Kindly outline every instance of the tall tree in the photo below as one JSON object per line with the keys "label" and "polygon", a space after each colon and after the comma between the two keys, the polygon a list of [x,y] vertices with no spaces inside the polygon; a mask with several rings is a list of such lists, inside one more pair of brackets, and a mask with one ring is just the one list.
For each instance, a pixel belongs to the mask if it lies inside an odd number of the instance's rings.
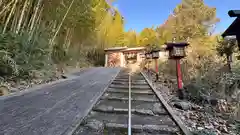
{"label": "tall tree", "polygon": [[140,46],[144,46],[149,48],[151,49],[159,47],[160,43],[159,45],[158,38],[158,36],[155,30],[153,29],[155,28],[147,28],[143,29],[140,33],[139,38],[139,44]]}
{"label": "tall tree", "polygon": [[178,40],[185,40],[185,41],[191,38],[195,38],[208,35],[210,31],[209,31],[219,20],[216,16],[216,9],[210,7],[205,4],[203,0],[182,0],[182,4],[181,2],[174,10],[173,14],[171,15],[166,23],[166,27],[168,27],[176,38]]}

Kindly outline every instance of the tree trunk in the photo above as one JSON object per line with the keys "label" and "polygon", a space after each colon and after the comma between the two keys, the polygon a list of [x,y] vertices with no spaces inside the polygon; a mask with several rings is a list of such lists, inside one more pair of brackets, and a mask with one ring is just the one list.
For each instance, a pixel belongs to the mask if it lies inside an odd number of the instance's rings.
{"label": "tree trunk", "polygon": [[232,73],[232,69],[231,65],[232,59],[232,55],[228,55],[227,58],[228,72],[231,73]]}

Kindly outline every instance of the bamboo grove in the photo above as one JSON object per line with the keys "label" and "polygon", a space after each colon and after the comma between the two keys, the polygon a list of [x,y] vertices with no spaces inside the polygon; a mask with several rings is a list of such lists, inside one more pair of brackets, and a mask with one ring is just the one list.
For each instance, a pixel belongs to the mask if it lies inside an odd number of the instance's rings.
{"label": "bamboo grove", "polygon": [[103,48],[120,43],[119,41],[124,34],[123,27],[124,29],[124,21],[118,10],[111,6],[112,1],[98,0],[50,0],[0,0],[0,28],[1,32],[0,39],[0,53],[1,57],[0,64],[1,64],[0,68],[1,76],[8,76],[17,77],[24,76],[29,77],[30,71],[39,70],[45,70],[53,67],[53,65],[60,65],[60,68],[65,65],[78,66],[84,66],[85,63],[97,65],[102,64],[104,57],[102,59],[103,53]]}

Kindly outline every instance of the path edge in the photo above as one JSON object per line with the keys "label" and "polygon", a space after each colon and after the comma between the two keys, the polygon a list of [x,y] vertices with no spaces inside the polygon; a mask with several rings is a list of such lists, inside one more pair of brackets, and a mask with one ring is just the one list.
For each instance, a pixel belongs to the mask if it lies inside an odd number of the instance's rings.
{"label": "path edge", "polygon": [[[48,83],[38,84],[34,86],[27,88],[23,90],[12,93],[11,93],[7,95],[0,96],[0,100],[6,100],[6,99],[18,96],[21,96],[28,93],[39,90],[45,87],[56,85],[62,82],[66,81],[70,81],[75,79],[79,77],[79,76],[68,74],[64,75],[69,77],[65,79],[63,79],[63,78],[55,80],[56,81],[51,81]],[[83,72],[89,68],[84,68],[79,71],[79,72]]]}
{"label": "path edge", "polygon": [[170,106],[165,100],[162,96],[160,92],[156,90],[156,86],[155,88],[152,82],[153,81],[150,81],[146,74],[142,71],[141,72],[141,73],[144,77],[146,81],[147,81],[149,85],[152,89],[153,91],[157,96],[163,106],[167,111],[170,115],[174,121],[180,128],[180,129],[184,135],[193,135],[186,127],[184,123],[182,122],[180,118],[179,118],[174,114],[173,110]]}
{"label": "path edge", "polygon": [[82,116],[83,116],[83,117],[79,119],[77,123],[75,124],[74,122],[74,125],[69,127],[69,128],[64,131],[61,135],[73,135],[74,131],[75,132],[82,122],[90,112],[94,106],[101,97],[105,92],[117,76],[120,72],[122,69],[123,68],[119,68],[115,76],[112,77],[112,78],[108,83],[102,92],[100,92],[100,94],[95,99],[87,110],[87,112],[86,110]]}

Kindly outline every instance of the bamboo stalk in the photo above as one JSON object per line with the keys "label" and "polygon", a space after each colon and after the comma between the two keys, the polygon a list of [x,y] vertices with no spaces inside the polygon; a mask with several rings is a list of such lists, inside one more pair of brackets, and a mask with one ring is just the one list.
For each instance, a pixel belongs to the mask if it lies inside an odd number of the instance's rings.
{"label": "bamboo stalk", "polygon": [[15,1],[10,13],[9,14],[4,26],[4,28],[2,34],[4,34],[7,28],[9,22],[16,7],[16,5],[18,2],[18,0],[15,0]]}
{"label": "bamboo stalk", "polygon": [[0,7],[1,7],[3,3],[2,0],[0,0]]}
{"label": "bamboo stalk", "polygon": [[36,21],[35,25],[36,23],[35,28],[34,26],[31,32],[28,40],[30,41],[31,40],[34,33],[37,28],[37,26],[39,26],[41,22],[40,19],[42,15],[43,9],[43,5],[40,10],[39,15],[36,20]]}
{"label": "bamboo stalk", "polygon": [[29,22],[30,15],[31,9],[31,0],[29,0],[27,5],[28,5],[26,9],[26,13],[23,15],[25,15],[24,20],[22,26],[23,27],[20,27],[21,32],[23,29],[28,29],[26,27],[28,26]]}
{"label": "bamboo stalk", "polygon": [[65,37],[64,42],[65,47],[67,47],[68,39],[70,31],[70,29],[68,27],[67,30]]}
{"label": "bamboo stalk", "polygon": [[29,7],[27,14],[26,21],[25,19],[26,23],[27,24],[23,24],[27,27],[25,28],[30,28],[33,18],[32,16],[33,16],[32,14],[34,11],[35,4],[34,6],[35,0],[30,0],[29,3],[30,6]]}
{"label": "bamboo stalk", "polygon": [[20,30],[23,20],[24,15],[27,8],[28,2],[28,0],[25,0],[24,4],[20,17],[16,30],[16,34],[18,34]]}
{"label": "bamboo stalk", "polygon": [[73,4],[75,0],[72,0],[72,1],[65,14],[59,26],[52,39],[50,42],[50,46],[52,47],[52,45],[61,27],[65,19]]}
{"label": "bamboo stalk", "polygon": [[22,7],[18,6],[17,6],[13,14],[12,24],[10,28],[11,31],[16,31],[18,19],[20,17],[18,17],[20,13],[20,8]]}
{"label": "bamboo stalk", "polygon": [[[0,17],[4,12],[5,10],[9,9],[9,8],[14,1],[15,0],[13,0],[5,6],[0,12]],[[0,4],[0,6],[1,6],[1,5]]]}
{"label": "bamboo stalk", "polygon": [[15,22],[16,21],[16,17],[14,16],[17,16],[16,12],[14,12],[13,15],[12,19],[10,19],[11,24],[10,27],[10,31],[13,31]]}
{"label": "bamboo stalk", "polygon": [[32,33],[34,25],[35,25],[36,18],[38,11],[39,13],[39,8],[41,8],[40,5],[41,7],[42,0],[38,0],[37,6],[36,6],[33,17],[32,16],[32,21],[30,27],[29,32]]}

